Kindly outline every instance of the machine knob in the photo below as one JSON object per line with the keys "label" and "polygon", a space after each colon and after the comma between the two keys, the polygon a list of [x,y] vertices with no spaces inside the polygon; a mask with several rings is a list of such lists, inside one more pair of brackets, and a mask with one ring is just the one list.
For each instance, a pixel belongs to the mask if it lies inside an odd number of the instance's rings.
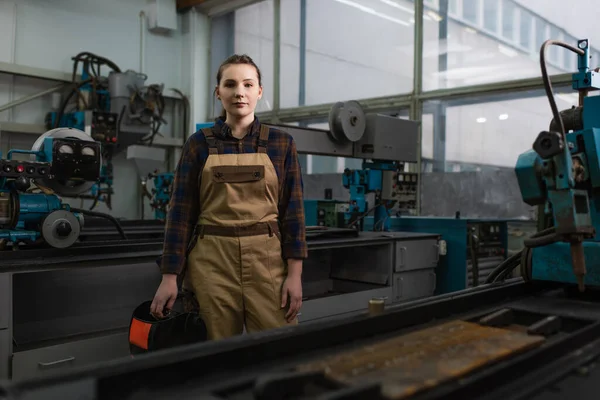
{"label": "machine knob", "polygon": [[66,221],[63,221],[56,225],[56,234],[62,237],[65,237],[71,234],[72,230],[71,224]]}
{"label": "machine knob", "polygon": [[29,189],[30,185],[30,179],[26,177],[22,176],[18,178],[17,178],[14,183],[16,189],[23,192]]}
{"label": "machine knob", "polygon": [[538,136],[533,145],[534,151],[543,159],[548,159],[559,154],[563,151],[565,145],[561,134],[556,132],[542,131]]}

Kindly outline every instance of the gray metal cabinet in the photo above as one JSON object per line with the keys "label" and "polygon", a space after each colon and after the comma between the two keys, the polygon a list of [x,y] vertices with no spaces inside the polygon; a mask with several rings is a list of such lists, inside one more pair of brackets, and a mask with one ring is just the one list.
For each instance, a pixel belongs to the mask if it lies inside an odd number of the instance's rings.
{"label": "gray metal cabinet", "polygon": [[437,266],[439,259],[439,247],[437,239],[431,238],[432,239],[409,240],[396,242],[396,251],[395,272],[399,272],[422,269],[429,269],[434,268]]}
{"label": "gray metal cabinet", "polygon": [[30,378],[48,372],[71,367],[78,367],[95,363],[129,356],[128,333],[119,333],[110,335],[52,346],[17,352],[13,353],[12,368],[12,379],[18,379]]}

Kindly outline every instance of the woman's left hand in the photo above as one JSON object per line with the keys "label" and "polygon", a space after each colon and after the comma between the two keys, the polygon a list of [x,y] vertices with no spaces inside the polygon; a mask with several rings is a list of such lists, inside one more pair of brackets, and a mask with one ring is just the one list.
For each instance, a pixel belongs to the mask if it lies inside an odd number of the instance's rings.
{"label": "woman's left hand", "polygon": [[291,322],[296,318],[299,311],[302,305],[302,284],[300,276],[292,275],[293,276],[288,275],[284,282],[282,289],[282,298],[281,307],[285,308],[289,299],[289,308],[286,314],[286,321]]}

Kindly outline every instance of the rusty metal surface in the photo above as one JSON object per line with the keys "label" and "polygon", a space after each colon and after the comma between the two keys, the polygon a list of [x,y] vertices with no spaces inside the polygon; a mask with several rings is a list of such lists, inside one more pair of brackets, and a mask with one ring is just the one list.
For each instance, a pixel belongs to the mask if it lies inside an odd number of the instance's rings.
{"label": "rusty metal surface", "polygon": [[351,386],[377,382],[381,384],[383,395],[389,399],[404,399],[423,390],[433,387],[449,380],[463,376],[481,367],[515,354],[536,347],[545,341],[544,337],[530,335],[512,330],[481,326],[477,324],[463,321],[453,321],[441,325],[410,333],[329,357],[315,362],[297,366],[297,371],[324,371],[327,377],[337,382]]}

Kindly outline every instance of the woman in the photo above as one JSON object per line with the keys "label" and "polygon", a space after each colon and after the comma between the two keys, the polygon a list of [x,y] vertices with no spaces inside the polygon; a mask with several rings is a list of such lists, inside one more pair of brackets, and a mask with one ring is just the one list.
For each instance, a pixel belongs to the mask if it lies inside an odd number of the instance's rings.
{"label": "woman", "polygon": [[[164,317],[163,310],[172,308],[178,292],[177,277],[185,270],[185,284],[191,287],[198,302],[200,315],[207,325],[209,339],[219,339],[241,334],[245,326],[248,333],[295,324],[302,300],[301,272],[303,259],[307,257],[303,204],[302,178],[294,141],[290,135],[261,124],[253,113],[263,91],[260,71],[251,58],[245,55],[234,55],[226,60],[218,70],[215,94],[222,103],[224,112],[213,127],[196,132],[186,142],[177,168],[166,226],[164,251],[161,263],[162,280],[151,306],[151,312],[158,318]],[[186,260],[187,247],[193,246]]]}

